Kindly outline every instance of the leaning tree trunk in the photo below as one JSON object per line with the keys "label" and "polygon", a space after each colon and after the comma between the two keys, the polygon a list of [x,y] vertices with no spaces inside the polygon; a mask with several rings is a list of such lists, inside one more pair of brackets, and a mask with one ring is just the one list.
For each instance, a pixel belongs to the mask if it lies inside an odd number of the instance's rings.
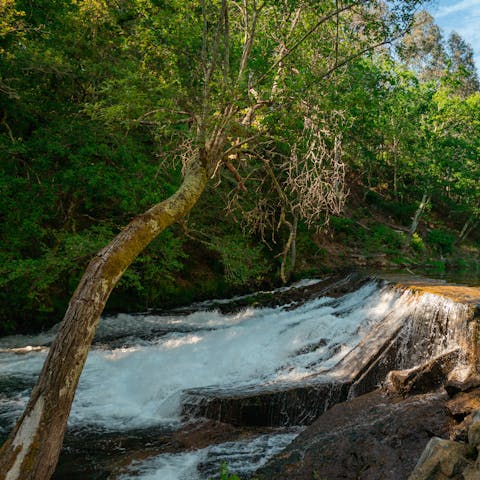
{"label": "leaning tree trunk", "polygon": [[420,218],[428,204],[430,200],[430,196],[427,195],[427,192],[424,192],[422,198],[422,199],[418,207],[412,220],[412,223],[409,230],[409,239],[413,236],[417,229],[419,224]]}
{"label": "leaning tree trunk", "polygon": [[92,259],[71,299],[60,330],[53,343],[24,413],[0,451],[0,480],[48,480],[54,472],[62,444],[68,418],[78,382],[101,314],[110,294],[121,275],[143,249],[164,229],[184,216],[194,205],[203,191],[207,181],[205,158],[200,158],[188,171],[180,188],[174,195],[133,219],[108,246],[103,249]]}
{"label": "leaning tree trunk", "polygon": [[468,236],[471,232],[473,230],[479,225],[480,221],[475,219],[475,217],[470,217],[465,223],[459,235],[458,243],[465,241]]}

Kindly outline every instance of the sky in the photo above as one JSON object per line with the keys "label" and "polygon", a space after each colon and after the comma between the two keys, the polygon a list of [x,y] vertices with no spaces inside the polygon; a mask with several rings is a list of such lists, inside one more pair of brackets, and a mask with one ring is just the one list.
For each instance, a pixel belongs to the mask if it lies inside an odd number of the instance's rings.
{"label": "sky", "polygon": [[477,67],[477,71],[480,72],[480,0],[434,0],[428,9],[434,18],[436,22],[442,29],[444,34],[444,38],[448,38],[452,30],[455,31],[461,35],[464,40],[471,45],[475,53],[475,62]]}

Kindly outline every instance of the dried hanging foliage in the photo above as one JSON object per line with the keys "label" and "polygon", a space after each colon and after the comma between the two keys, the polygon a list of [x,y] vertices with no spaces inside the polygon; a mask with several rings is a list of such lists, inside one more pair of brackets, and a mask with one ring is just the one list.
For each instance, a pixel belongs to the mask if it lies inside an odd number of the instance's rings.
{"label": "dried hanging foliage", "polygon": [[[317,116],[305,117],[303,136],[292,148],[290,157],[279,166],[284,175],[284,188],[291,200],[292,212],[296,214],[310,226],[314,226],[328,221],[328,216],[332,214],[336,215],[340,214],[344,207],[347,194],[345,179],[345,166],[343,159],[342,139],[340,133],[334,133],[323,123],[318,121]],[[302,142],[306,145],[303,152],[298,147]]]}

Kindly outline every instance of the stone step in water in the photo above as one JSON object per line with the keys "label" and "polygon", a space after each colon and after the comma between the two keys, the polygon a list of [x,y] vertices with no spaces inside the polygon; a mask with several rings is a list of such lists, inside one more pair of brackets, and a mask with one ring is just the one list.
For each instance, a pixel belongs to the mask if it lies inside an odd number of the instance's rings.
{"label": "stone step in water", "polygon": [[250,426],[278,426],[309,425],[322,413],[332,406],[347,399],[348,394],[351,383],[327,382],[306,382],[296,387],[278,385],[273,388],[255,388],[238,391],[209,391],[205,389],[190,390],[184,394],[182,410],[184,418],[194,418],[203,417],[237,425]]}
{"label": "stone step in water", "polygon": [[391,305],[385,309],[385,316],[365,331],[364,335],[338,362],[327,368],[320,368],[297,384],[290,383],[227,389],[215,388],[202,388],[189,390],[182,396],[182,414],[184,418],[203,417],[239,425],[264,425],[271,426],[308,425],[336,403],[373,391],[384,382],[390,371],[408,369],[433,362],[438,358],[448,358],[448,367],[437,367],[447,376],[452,370],[463,371],[471,370],[476,362],[476,345],[472,324],[476,311],[471,304],[460,303],[447,296],[442,296],[397,284],[390,284],[380,288],[393,295],[389,299]]}

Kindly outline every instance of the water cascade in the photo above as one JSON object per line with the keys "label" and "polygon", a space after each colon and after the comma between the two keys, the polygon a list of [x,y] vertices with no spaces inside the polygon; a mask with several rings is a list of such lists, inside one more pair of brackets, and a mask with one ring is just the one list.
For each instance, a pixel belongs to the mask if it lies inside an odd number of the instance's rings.
{"label": "water cascade", "polygon": [[[476,350],[472,342],[476,322],[471,321],[475,314],[473,306],[445,297],[377,279],[353,279],[349,277],[335,282],[308,282],[286,291],[269,293],[270,306],[248,306],[252,298],[236,299],[233,312],[227,313],[229,303],[204,304],[190,312],[177,311],[166,314],[119,315],[102,319],[80,383],[72,410],[66,442],[85,431],[97,438],[125,438],[144,431],[147,438],[171,434],[196,419],[206,418],[236,426],[260,428],[257,435],[186,451],[174,446],[153,448],[147,459],[136,458],[129,465],[111,466],[110,475],[87,478],[202,479],[213,475],[215,462],[226,458],[231,465],[241,465],[244,473],[249,474],[282,448],[300,432],[295,426],[310,424],[334,404],[373,390],[384,381],[389,371],[410,369],[446,355],[455,358],[445,375],[460,375],[476,364]],[[38,336],[16,336],[0,339],[0,436],[5,437],[24,406],[54,334],[54,330]]]}

